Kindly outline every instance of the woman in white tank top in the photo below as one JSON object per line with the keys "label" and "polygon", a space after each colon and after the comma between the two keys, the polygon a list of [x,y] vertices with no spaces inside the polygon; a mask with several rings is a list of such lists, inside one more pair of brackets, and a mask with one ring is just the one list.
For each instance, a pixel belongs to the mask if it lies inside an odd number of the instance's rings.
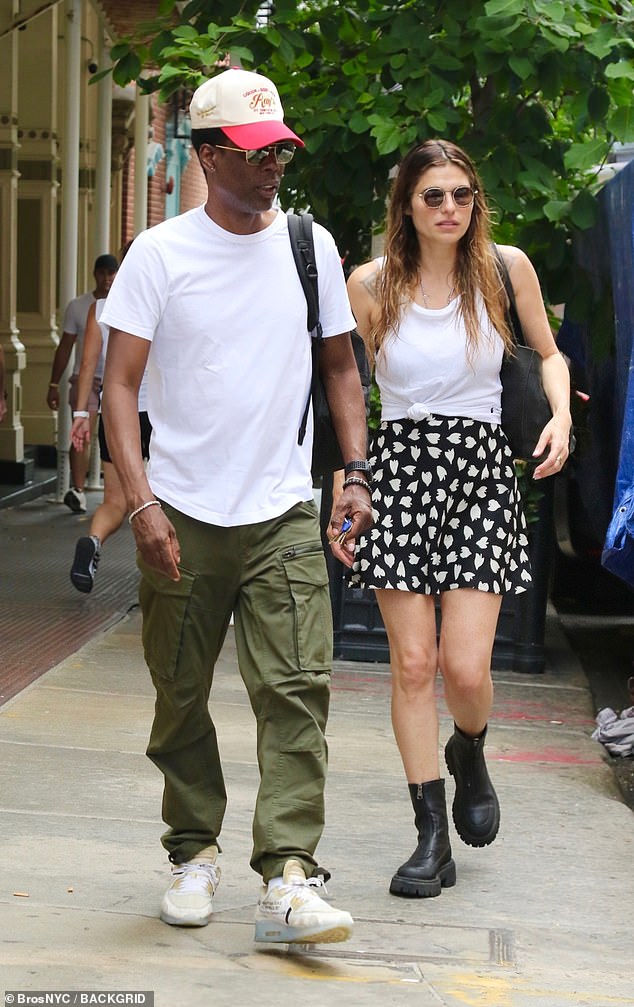
{"label": "woman in white tank top", "polygon": [[[392,721],[414,809],[419,844],[410,858],[396,870],[389,889],[394,895],[432,897],[457,880],[449,839],[444,784],[440,774],[438,712],[434,693],[437,668],[443,676],[446,702],[455,722],[444,756],[455,783],[453,819],[463,841],[478,848],[493,842],[499,827],[499,803],[485,764],[483,748],[493,695],[490,665],[502,595],[524,591],[531,581],[525,524],[510,449],[500,426],[500,365],[513,340],[505,319],[505,296],[489,235],[488,211],[480,180],[467,154],[450,142],[429,140],[410,151],[400,166],[389,205],[384,258],[359,267],[349,278],[349,293],[359,332],[365,339],[381,393],[382,422],[372,441],[374,527],[357,545],[347,542],[354,583],[374,588],[389,640],[392,678]],[[550,331],[536,273],[525,253],[505,245],[500,249],[509,271],[526,340],[542,355],[544,387],[554,414],[536,445],[535,456],[545,455],[533,474],[537,480],[559,471],[567,456],[570,425],[568,370]],[[441,612],[440,636],[437,641],[436,600]]]}

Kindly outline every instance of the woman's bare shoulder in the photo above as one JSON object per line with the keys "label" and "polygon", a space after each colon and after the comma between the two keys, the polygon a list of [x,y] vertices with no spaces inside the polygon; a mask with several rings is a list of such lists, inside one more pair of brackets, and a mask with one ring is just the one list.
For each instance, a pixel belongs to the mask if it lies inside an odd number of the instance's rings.
{"label": "woman's bare shoulder", "polygon": [[530,264],[530,260],[524,251],[520,248],[516,246],[497,244],[496,248],[501,255],[510,271],[512,267],[519,264],[523,265]]}
{"label": "woman's bare shoulder", "polygon": [[348,282],[349,286],[361,286],[374,296],[376,287],[376,283],[380,269],[379,263],[375,260],[371,260],[354,269],[349,278]]}

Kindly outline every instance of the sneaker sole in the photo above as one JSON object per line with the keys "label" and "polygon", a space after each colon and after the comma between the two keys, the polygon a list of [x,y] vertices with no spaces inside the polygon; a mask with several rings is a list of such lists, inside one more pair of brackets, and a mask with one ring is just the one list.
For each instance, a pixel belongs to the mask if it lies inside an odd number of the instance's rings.
{"label": "sneaker sole", "polygon": [[84,541],[81,540],[77,543],[73,565],[70,572],[70,579],[74,587],[79,591],[83,593],[90,593],[93,587],[95,576],[78,571],[76,567],[80,566],[84,567],[92,562],[95,556],[94,545],[87,546]]}
{"label": "sneaker sole", "polygon": [[282,943],[336,943],[349,940],[353,932],[353,925],[341,925],[322,930],[308,930],[304,932],[296,928],[264,921],[256,921],[255,928],[255,942]]}
{"label": "sneaker sole", "polygon": [[86,508],[81,506],[81,503],[73,497],[66,497],[65,495],[63,503],[74,513],[86,513]]}
{"label": "sneaker sole", "polygon": [[211,910],[206,914],[202,916],[189,916],[185,913],[181,914],[175,913],[165,910],[161,910],[160,915],[160,919],[165,923],[172,926],[191,927],[202,927],[208,925],[212,918],[213,914]]}

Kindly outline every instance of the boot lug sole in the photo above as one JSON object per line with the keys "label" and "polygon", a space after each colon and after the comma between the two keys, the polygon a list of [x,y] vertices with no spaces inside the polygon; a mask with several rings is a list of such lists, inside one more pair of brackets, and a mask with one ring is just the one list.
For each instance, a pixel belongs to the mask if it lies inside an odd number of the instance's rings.
{"label": "boot lug sole", "polygon": [[402,897],[417,898],[427,898],[439,896],[445,887],[453,887],[456,883],[456,873],[455,862],[452,860],[439,870],[438,874],[435,878],[418,880],[406,878],[395,874],[391,882],[389,890],[391,894]]}

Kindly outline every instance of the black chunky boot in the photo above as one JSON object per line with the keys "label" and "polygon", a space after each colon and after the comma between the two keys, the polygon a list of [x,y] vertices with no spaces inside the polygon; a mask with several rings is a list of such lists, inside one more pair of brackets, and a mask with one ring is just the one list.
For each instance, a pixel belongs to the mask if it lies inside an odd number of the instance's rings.
{"label": "black chunky boot", "polygon": [[441,895],[441,887],[450,887],[456,884],[456,868],[452,858],[448,830],[444,780],[440,779],[422,784],[409,784],[409,790],[414,810],[419,842],[417,848],[407,862],[400,867],[392,879],[389,892],[399,896],[426,898]]}
{"label": "black chunky boot", "polygon": [[468,845],[475,847],[486,846],[493,842],[499,829],[500,815],[498,799],[487,771],[483,752],[487,727],[476,738],[465,734],[454,723],[454,733],[447,743],[445,750],[446,763],[450,773],[455,779],[456,790],[452,808],[453,820],[460,838]]}

